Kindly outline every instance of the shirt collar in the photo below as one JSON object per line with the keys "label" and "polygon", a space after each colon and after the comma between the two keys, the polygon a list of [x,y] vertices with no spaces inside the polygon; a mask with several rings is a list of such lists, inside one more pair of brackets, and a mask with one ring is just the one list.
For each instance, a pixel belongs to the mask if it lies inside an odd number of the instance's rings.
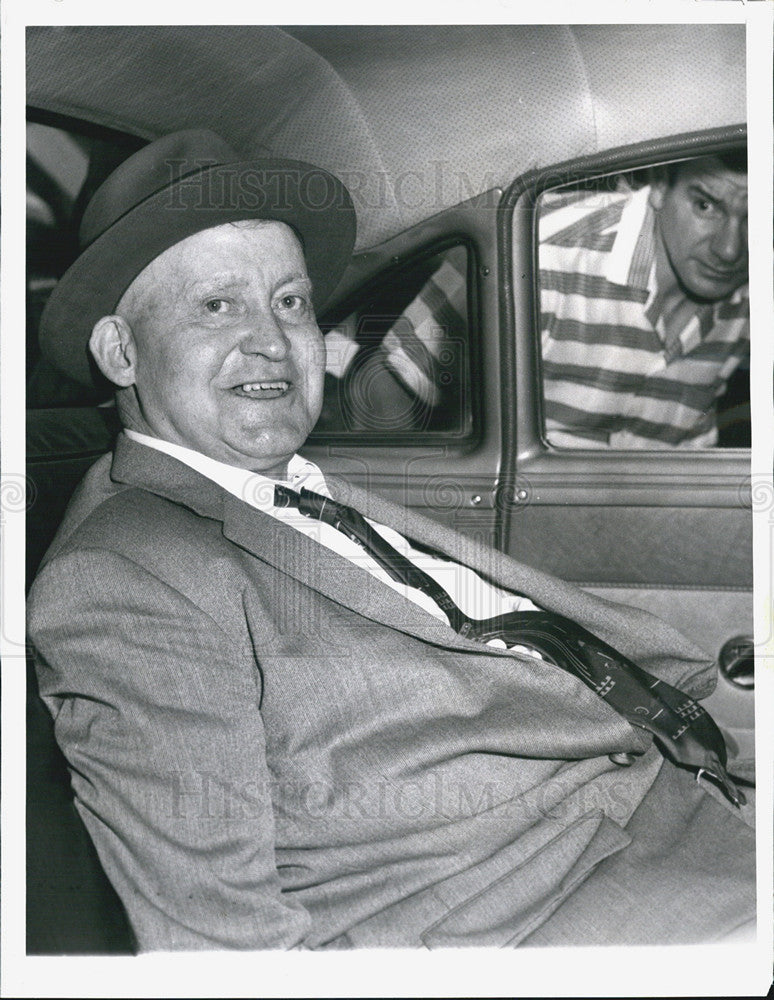
{"label": "shirt collar", "polygon": [[[252,471],[220,462],[192,449],[126,428],[123,433],[136,442],[166,453],[217,484],[236,497],[267,513],[274,513],[274,480]],[[280,483],[297,490],[303,487],[330,497],[324,477],[317,465],[295,453],[288,462],[287,478]]]}
{"label": "shirt collar", "polygon": [[649,203],[650,186],[646,186],[633,192],[622,212],[617,229],[616,237],[605,268],[605,276],[610,282],[621,285],[632,285],[646,290],[650,286],[655,257],[655,232],[653,211]]}

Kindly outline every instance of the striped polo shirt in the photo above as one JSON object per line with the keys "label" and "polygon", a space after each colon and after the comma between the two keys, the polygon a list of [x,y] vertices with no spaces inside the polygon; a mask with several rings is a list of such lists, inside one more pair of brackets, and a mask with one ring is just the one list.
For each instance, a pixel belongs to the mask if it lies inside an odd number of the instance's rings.
{"label": "striped polo shirt", "polygon": [[548,194],[544,197],[539,222],[542,350],[546,435],[555,446],[632,448],[708,447],[717,443],[716,402],[733,372],[749,352],[749,304],[747,284],[726,299],[712,304],[697,304],[685,325],[670,338],[659,313],[655,252],[655,215],[648,202],[649,186],[633,191]]}

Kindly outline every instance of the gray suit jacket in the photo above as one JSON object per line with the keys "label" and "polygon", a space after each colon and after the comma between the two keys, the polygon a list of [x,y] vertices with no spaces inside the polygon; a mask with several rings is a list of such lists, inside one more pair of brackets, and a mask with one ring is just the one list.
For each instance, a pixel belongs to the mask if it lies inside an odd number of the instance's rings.
{"label": "gray suit jacket", "polygon": [[[113,884],[122,898],[141,948],[260,947],[517,943],[541,925],[605,858],[628,847],[627,823],[654,783],[663,762],[648,740],[574,677],[542,661],[470,642],[342,558],[227,493],[176,460],[120,436],[112,463],[107,455],[87,475],[33,587],[28,618],[43,697],[54,716],[56,736],[68,759],[77,805]],[[656,674],[700,697],[714,685],[713,665],[685,639],[647,613],[600,600],[371,495],[334,480],[332,494],[378,521],[583,624]],[[607,755],[624,750],[643,754],[624,770]]]}

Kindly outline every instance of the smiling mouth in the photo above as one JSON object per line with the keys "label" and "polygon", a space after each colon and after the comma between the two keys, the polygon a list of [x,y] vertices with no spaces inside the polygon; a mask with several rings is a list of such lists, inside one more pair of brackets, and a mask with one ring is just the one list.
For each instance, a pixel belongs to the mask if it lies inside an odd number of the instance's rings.
{"label": "smiling mouth", "polygon": [[291,383],[284,380],[267,380],[258,382],[244,383],[233,387],[232,391],[238,395],[246,398],[255,399],[269,399],[278,398],[285,395],[291,387]]}
{"label": "smiling mouth", "polygon": [[734,268],[728,269],[718,269],[704,262],[701,262],[701,266],[705,274],[718,281],[726,281],[734,279],[739,274],[738,270]]}

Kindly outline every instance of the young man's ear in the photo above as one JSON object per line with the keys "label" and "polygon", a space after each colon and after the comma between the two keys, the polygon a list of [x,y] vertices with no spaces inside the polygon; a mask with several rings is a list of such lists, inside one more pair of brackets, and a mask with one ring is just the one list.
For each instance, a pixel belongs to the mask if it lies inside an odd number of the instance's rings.
{"label": "young man's ear", "polygon": [[650,187],[648,200],[652,208],[657,211],[662,207],[668,186],[668,177],[666,168],[662,166],[651,168],[649,181]]}
{"label": "young man's ear", "polygon": [[108,315],[99,319],[93,328],[89,343],[89,348],[102,374],[115,385],[124,388],[134,385],[136,351],[131,327],[123,317],[118,315]]}

